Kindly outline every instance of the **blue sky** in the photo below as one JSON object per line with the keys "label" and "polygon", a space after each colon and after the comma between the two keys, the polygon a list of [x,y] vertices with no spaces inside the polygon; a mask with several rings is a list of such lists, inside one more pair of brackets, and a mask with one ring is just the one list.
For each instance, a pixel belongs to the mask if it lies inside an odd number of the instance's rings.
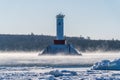
{"label": "blue sky", "polygon": [[83,37],[89,36],[93,39],[113,39],[111,38],[119,39],[120,41],[120,0],[0,0],[0,34],[29,34],[32,32],[35,34],[55,35],[56,35],[56,20],[55,16],[60,13],[62,13],[66,15],[65,18],[65,35],[68,36],[77,36],[79,37],[80,35],[85,36]]}

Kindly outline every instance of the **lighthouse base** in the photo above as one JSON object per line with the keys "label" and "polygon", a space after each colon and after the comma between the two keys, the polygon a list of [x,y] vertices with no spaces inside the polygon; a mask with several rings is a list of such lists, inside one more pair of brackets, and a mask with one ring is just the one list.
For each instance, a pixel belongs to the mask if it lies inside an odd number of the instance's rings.
{"label": "lighthouse base", "polygon": [[51,45],[49,46],[40,53],[39,55],[81,55],[72,45],[66,44],[64,45]]}

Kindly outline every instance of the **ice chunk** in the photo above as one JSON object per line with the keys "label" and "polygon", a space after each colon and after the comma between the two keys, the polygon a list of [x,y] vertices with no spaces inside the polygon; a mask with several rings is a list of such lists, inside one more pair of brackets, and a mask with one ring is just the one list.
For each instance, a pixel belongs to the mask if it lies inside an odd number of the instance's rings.
{"label": "ice chunk", "polygon": [[53,70],[55,71],[50,71],[49,74],[54,75],[56,77],[63,76],[62,72],[58,70]]}
{"label": "ice chunk", "polygon": [[59,71],[61,70],[54,70],[49,72],[50,75],[54,75],[55,77],[66,76],[76,76],[77,74],[77,72],[73,71],[65,70]]}
{"label": "ice chunk", "polygon": [[120,59],[117,59],[113,61],[105,60],[103,60],[100,62],[95,63],[92,67],[93,70],[120,70]]}
{"label": "ice chunk", "polygon": [[62,70],[61,72],[65,75],[66,74],[70,76],[76,76],[77,74],[78,73],[74,71]]}

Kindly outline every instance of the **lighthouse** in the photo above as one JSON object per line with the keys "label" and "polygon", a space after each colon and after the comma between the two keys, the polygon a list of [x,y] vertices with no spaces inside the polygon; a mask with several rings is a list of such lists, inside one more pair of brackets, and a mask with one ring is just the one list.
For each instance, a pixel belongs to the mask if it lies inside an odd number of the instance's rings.
{"label": "lighthouse", "polygon": [[54,44],[58,45],[57,44],[59,45],[64,44],[65,44],[64,33],[64,16],[66,15],[58,14],[56,17],[56,40],[54,40]]}
{"label": "lighthouse", "polygon": [[74,48],[71,44],[66,44],[65,41],[66,43],[64,36],[64,19],[65,15],[61,14],[57,14],[59,15],[56,15],[56,39],[54,40],[54,44],[49,45],[42,51],[43,52],[38,55],[55,55],[59,54],[68,55],[81,55],[78,50]]}
{"label": "lighthouse", "polygon": [[60,14],[56,16],[56,20],[57,32],[57,39],[60,40],[64,40],[64,29],[63,31],[64,27],[64,15]]}

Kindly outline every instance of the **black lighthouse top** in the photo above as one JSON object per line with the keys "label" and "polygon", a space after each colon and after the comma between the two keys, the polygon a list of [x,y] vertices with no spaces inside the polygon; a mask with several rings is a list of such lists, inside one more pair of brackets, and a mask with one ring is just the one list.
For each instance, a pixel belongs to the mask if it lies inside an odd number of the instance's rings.
{"label": "black lighthouse top", "polygon": [[64,18],[66,16],[62,14],[59,14],[55,17],[58,18]]}

